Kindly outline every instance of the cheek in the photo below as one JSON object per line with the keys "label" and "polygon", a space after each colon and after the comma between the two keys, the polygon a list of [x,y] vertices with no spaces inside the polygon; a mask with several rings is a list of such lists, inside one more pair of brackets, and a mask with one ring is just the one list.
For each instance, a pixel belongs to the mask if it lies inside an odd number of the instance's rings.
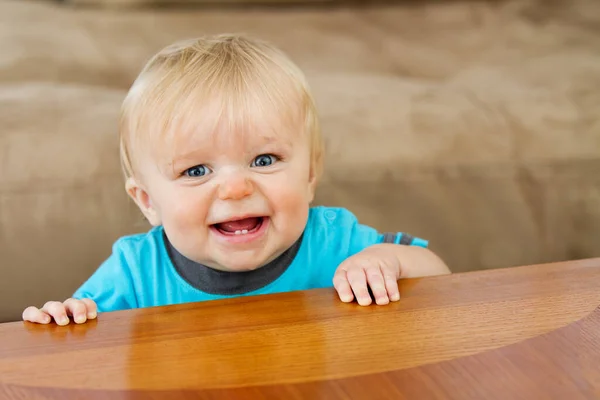
{"label": "cheek", "polygon": [[163,197],[161,199],[161,214],[164,226],[177,226],[177,229],[182,230],[193,229],[194,226],[198,226],[198,221],[204,221],[207,213],[207,208],[206,201],[203,201],[203,197],[197,187],[182,187],[173,185],[173,187],[165,188]]}
{"label": "cheek", "polygon": [[285,219],[296,224],[296,221],[301,221],[305,220],[307,215],[310,201],[309,194],[308,171],[297,170],[292,173],[283,174],[276,180],[269,182],[269,190],[266,194],[271,207],[275,211],[283,217],[285,214]]}
{"label": "cheek", "polygon": [[293,162],[286,174],[286,180],[285,184],[289,186],[289,190],[295,192],[297,196],[301,196],[305,201],[309,196],[310,190],[310,158],[308,152]]}
{"label": "cheek", "polygon": [[286,203],[290,202],[299,204],[307,201],[309,190],[309,170],[300,166],[295,166],[287,170],[282,174],[278,174],[276,178],[268,182],[270,190],[270,195],[275,197],[282,198]]}

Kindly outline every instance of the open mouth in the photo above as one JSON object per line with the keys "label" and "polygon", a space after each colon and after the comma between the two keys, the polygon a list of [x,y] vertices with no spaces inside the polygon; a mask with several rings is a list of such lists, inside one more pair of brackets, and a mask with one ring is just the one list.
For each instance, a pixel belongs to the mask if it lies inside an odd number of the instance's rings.
{"label": "open mouth", "polygon": [[245,235],[253,233],[259,231],[265,221],[265,217],[251,217],[247,218],[242,219],[229,221],[212,225],[212,227],[222,234],[228,236],[232,236]]}

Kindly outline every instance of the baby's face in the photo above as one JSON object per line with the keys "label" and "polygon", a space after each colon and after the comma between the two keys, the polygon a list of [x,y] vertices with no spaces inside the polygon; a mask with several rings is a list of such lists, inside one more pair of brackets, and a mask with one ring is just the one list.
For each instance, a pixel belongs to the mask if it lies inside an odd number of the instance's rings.
{"label": "baby's face", "polygon": [[257,125],[242,131],[232,131],[222,124],[214,132],[193,132],[181,136],[177,135],[164,147],[166,156],[141,156],[138,171],[155,216],[151,222],[163,225],[165,232],[176,249],[190,259],[216,269],[230,271],[242,271],[256,269],[274,259],[291,246],[301,235],[307,222],[309,206],[314,194],[314,183],[310,166],[310,143],[307,134],[298,129],[287,127],[275,120],[262,125]]}

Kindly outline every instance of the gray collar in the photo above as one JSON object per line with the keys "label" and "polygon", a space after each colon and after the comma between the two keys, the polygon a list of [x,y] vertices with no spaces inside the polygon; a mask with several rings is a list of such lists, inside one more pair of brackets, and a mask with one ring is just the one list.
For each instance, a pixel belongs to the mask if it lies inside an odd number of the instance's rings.
{"label": "gray collar", "polygon": [[192,286],[197,289],[206,293],[216,295],[236,295],[245,294],[259,289],[273,282],[281,276],[292,263],[301,245],[303,235],[287,250],[274,260],[263,266],[253,271],[233,272],[219,271],[193,261],[185,257],[174,248],[163,231],[164,241],[168,255],[178,274]]}

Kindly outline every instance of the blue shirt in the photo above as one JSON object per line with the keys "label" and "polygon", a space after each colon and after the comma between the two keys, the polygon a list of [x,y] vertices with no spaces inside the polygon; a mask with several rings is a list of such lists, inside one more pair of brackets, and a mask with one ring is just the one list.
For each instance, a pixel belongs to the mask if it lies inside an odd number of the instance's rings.
{"label": "blue shirt", "polygon": [[78,299],[87,298],[95,301],[100,312],[212,300],[231,297],[266,294],[321,288],[333,287],[333,276],[339,264],[349,257],[374,244],[389,242],[427,247],[427,241],[403,233],[383,234],[372,228],[358,223],[357,218],[348,210],[341,208],[314,207],[310,209],[306,227],[296,255],[284,272],[273,281],[258,289],[241,294],[229,295],[207,293],[193,286],[178,273],[167,251],[162,226],[155,227],[146,233],[122,237],[114,243],[112,254],[76,292],[73,297]]}

